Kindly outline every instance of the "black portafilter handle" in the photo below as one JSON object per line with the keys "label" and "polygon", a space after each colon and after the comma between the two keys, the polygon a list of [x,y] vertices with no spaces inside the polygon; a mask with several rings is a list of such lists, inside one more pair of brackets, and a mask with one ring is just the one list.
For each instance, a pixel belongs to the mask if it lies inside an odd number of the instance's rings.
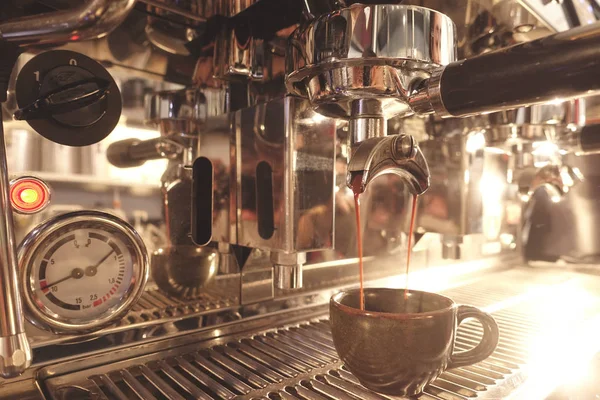
{"label": "black portafilter handle", "polygon": [[[452,63],[433,72],[432,77],[426,81],[426,93],[419,88],[418,95],[411,99],[411,105],[417,113],[429,113],[433,111],[438,115],[460,117],[487,112],[494,112],[561,99],[565,99],[590,95],[600,90],[600,22],[576,28],[539,39]],[[421,102],[426,97],[426,103]]]}

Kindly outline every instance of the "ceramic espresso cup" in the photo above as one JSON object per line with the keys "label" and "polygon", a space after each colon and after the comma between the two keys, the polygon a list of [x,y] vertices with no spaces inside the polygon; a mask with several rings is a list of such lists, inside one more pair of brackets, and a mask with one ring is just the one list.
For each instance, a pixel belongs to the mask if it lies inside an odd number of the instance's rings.
{"label": "ceramic espresso cup", "polygon": [[[499,337],[498,326],[490,315],[472,306],[457,305],[449,298],[438,294],[410,290],[406,301],[403,289],[365,288],[365,310],[359,310],[359,289],[340,292],[332,297],[330,303],[330,319],[334,344],[340,358],[363,386],[374,391],[395,396],[415,396],[422,392],[425,386],[447,369],[473,364],[485,359],[495,350]],[[483,336],[478,346],[463,352],[453,352],[457,326],[468,317],[479,321],[483,327]]]}

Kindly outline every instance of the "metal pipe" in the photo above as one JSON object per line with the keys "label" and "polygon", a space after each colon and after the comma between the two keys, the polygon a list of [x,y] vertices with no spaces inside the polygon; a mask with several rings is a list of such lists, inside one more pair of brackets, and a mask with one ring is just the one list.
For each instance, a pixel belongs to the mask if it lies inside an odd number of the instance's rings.
{"label": "metal pipe", "polygon": [[20,374],[31,365],[32,357],[32,352],[25,333],[23,310],[18,287],[18,272],[13,217],[11,204],[9,196],[10,185],[8,175],[3,126],[0,120],[0,317],[0,376],[4,378],[14,377]]}
{"label": "metal pipe", "polygon": [[143,165],[146,161],[165,158],[170,159],[176,158],[183,154],[184,146],[172,140],[162,137],[142,141],[137,139],[127,139],[112,143],[107,149],[107,158],[110,163],[115,166],[121,168],[137,167]]}
{"label": "metal pipe", "polygon": [[434,112],[441,116],[459,117],[487,112],[494,112],[556,100],[590,95],[600,90],[600,22],[562,32],[536,40],[468,59],[451,63],[434,71],[431,78],[427,79],[411,97],[409,103],[414,111],[421,114]]}
{"label": "metal pipe", "polygon": [[136,0],[90,0],[71,9],[18,18],[0,23],[0,38],[23,45],[57,44],[74,41],[98,38],[104,36],[122,23],[136,3]]}

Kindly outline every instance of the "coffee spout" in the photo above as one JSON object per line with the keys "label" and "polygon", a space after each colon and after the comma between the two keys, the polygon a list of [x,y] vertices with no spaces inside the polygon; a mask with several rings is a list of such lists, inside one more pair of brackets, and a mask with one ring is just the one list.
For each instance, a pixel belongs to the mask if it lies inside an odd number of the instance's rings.
{"label": "coffee spout", "polygon": [[430,185],[430,172],[426,161],[414,138],[409,135],[394,135],[392,136],[370,138],[360,142],[353,154],[348,165],[347,185],[355,191],[363,192],[371,181],[382,174],[395,174],[404,180],[412,193],[418,195],[424,193]]}

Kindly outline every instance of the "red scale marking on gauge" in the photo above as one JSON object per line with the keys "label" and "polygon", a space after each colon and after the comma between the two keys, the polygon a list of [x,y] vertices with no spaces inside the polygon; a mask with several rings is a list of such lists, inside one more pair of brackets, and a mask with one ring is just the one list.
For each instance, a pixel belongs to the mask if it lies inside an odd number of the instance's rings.
{"label": "red scale marking on gauge", "polygon": [[96,300],[94,303],[93,301],[93,306],[96,307],[100,305],[101,303],[102,305],[103,300],[101,299]]}
{"label": "red scale marking on gauge", "polygon": [[48,292],[49,288],[48,289],[46,280],[43,280],[39,282],[40,284],[40,288],[44,294]]}

